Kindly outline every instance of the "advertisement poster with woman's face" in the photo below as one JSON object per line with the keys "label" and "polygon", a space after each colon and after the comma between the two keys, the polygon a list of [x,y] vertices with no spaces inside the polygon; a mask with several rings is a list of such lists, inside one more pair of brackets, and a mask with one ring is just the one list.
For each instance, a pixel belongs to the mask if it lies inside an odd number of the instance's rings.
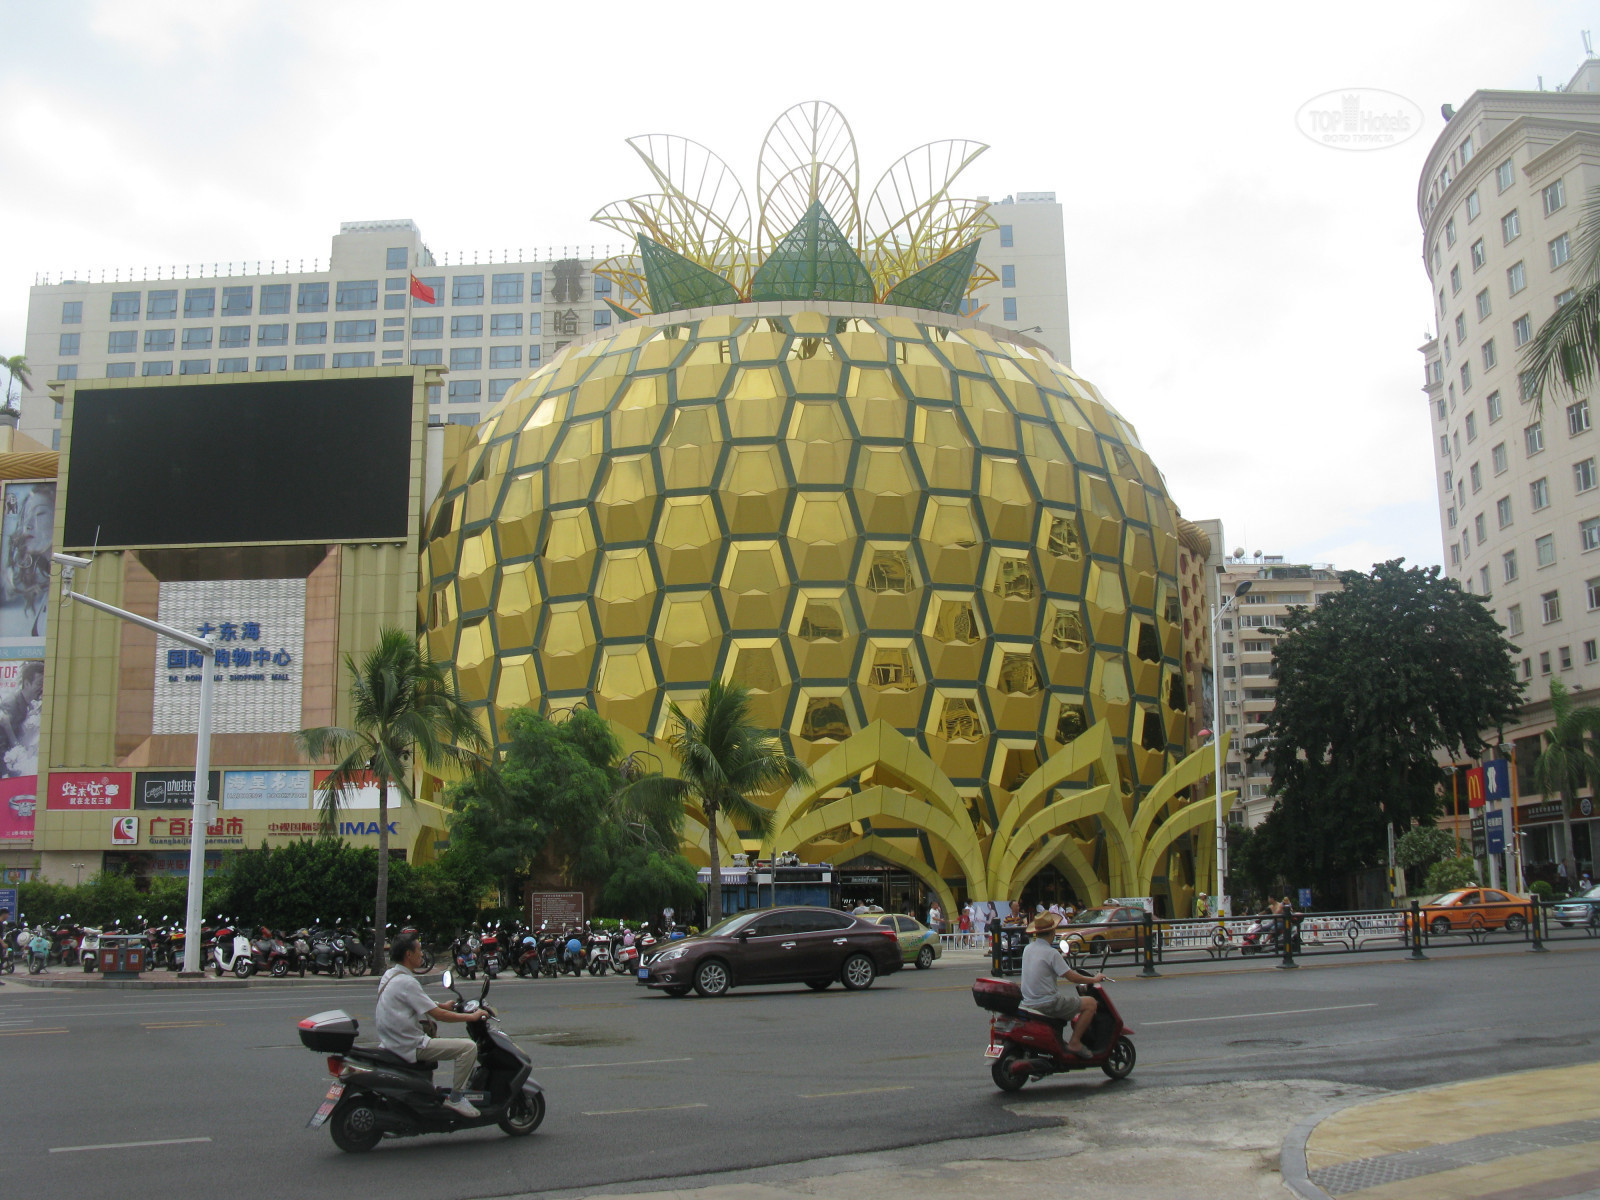
{"label": "advertisement poster with woman's face", "polygon": [[48,614],[56,487],[55,481],[7,482],[4,492],[3,510],[0,514],[0,642],[9,643],[30,639],[39,639],[41,652]]}

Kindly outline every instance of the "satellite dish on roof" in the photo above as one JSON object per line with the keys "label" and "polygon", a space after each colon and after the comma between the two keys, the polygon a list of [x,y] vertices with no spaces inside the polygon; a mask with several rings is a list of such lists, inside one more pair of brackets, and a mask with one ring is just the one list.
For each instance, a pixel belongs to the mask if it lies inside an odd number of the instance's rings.
{"label": "satellite dish on roof", "polygon": [[1245,552],[1242,547],[1240,548],[1236,548],[1232,553],[1232,557],[1237,559],[1245,557]]}

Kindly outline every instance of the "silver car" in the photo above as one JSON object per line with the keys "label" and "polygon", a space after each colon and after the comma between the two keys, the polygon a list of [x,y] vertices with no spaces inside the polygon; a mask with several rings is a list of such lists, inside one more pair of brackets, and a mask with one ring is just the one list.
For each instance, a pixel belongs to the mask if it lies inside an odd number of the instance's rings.
{"label": "silver car", "polygon": [[1600,886],[1595,886],[1587,891],[1556,904],[1551,911],[1553,917],[1564,927],[1595,923],[1600,924]]}

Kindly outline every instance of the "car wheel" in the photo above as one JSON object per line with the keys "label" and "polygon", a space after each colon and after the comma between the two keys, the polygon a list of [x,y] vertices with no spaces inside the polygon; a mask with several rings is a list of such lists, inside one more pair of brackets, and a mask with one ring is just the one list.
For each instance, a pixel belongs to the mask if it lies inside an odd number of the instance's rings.
{"label": "car wheel", "polygon": [[1125,1035],[1119,1035],[1106,1062],[1102,1064],[1102,1070],[1111,1080],[1120,1080],[1130,1074],[1136,1062],[1136,1049],[1130,1038]]}
{"label": "car wheel", "polygon": [[992,1079],[997,1087],[1006,1092],[1017,1092],[1027,1083],[1029,1076],[1026,1070],[1015,1071],[1011,1068],[1023,1056],[1015,1047],[1006,1049],[993,1063],[991,1070]]}
{"label": "car wheel", "polygon": [[731,980],[727,966],[719,960],[711,959],[700,964],[695,972],[693,985],[698,995],[705,998],[719,997],[726,994],[731,986]]}
{"label": "car wheel", "polygon": [[1513,913],[1507,916],[1504,926],[1506,932],[1514,934],[1523,932],[1527,926],[1526,917],[1519,913]]}
{"label": "car wheel", "polygon": [[1092,938],[1089,944],[1088,954],[1091,956],[1102,955],[1106,950],[1107,946],[1106,939],[1102,937],[1097,936]]}
{"label": "car wheel", "polygon": [[815,991],[822,991],[830,987],[833,981],[830,977],[829,979],[818,979],[806,981],[806,986]]}
{"label": "car wheel", "polygon": [[329,1122],[331,1136],[336,1146],[347,1153],[363,1153],[372,1150],[383,1137],[378,1125],[376,1113],[368,1102],[344,1100],[336,1107]]}
{"label": "car wheel", "polygon": [[1436,936],[1442,936],[1451,932],[1451,925],[1449,920],[1444,917],[1437,917],[1431,923],[1429,927],[1431,933]]}
{"label": "car wheel", "polygon": [[930,969],[934,961],[934,953],[931,946],[924,945],[919,952],[915,960],[915,967],[919,970],[925,970]]}
{"label": "car wheel", "polygon": [[691,989],[689,985],[674,985],[662,989],[668,997],[679,998],[686,996]]}
{"label": "car wheel", "polygon": [[848,990],[864,990],[871,987],[875,979],[877,971],[872,959],[867,954],[857,953],[845,961],[841,974],[841,981]]}

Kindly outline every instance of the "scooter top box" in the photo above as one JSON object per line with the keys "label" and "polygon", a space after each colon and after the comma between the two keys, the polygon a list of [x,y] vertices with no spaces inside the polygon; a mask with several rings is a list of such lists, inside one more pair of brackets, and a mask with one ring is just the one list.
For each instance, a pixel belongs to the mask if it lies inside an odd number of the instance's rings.
{"label": "scooter top box", "polygon": [[1021,992],[1019,984],[1008,980],[983,977],[975,981],[972,987],[973,999],[979,1007],[993,1012],[1008,1013],[1017,1009],[1020,1004]]}
{"label": "scooter top box", "polygon": [[326,1054],[343,1054],[349,1051],[356,1040],[358,1029],[358,1020],[342,1010],[329,1010],[303,1019],[298,1023],[299,1035],[303,1045],[314,1052]]}

